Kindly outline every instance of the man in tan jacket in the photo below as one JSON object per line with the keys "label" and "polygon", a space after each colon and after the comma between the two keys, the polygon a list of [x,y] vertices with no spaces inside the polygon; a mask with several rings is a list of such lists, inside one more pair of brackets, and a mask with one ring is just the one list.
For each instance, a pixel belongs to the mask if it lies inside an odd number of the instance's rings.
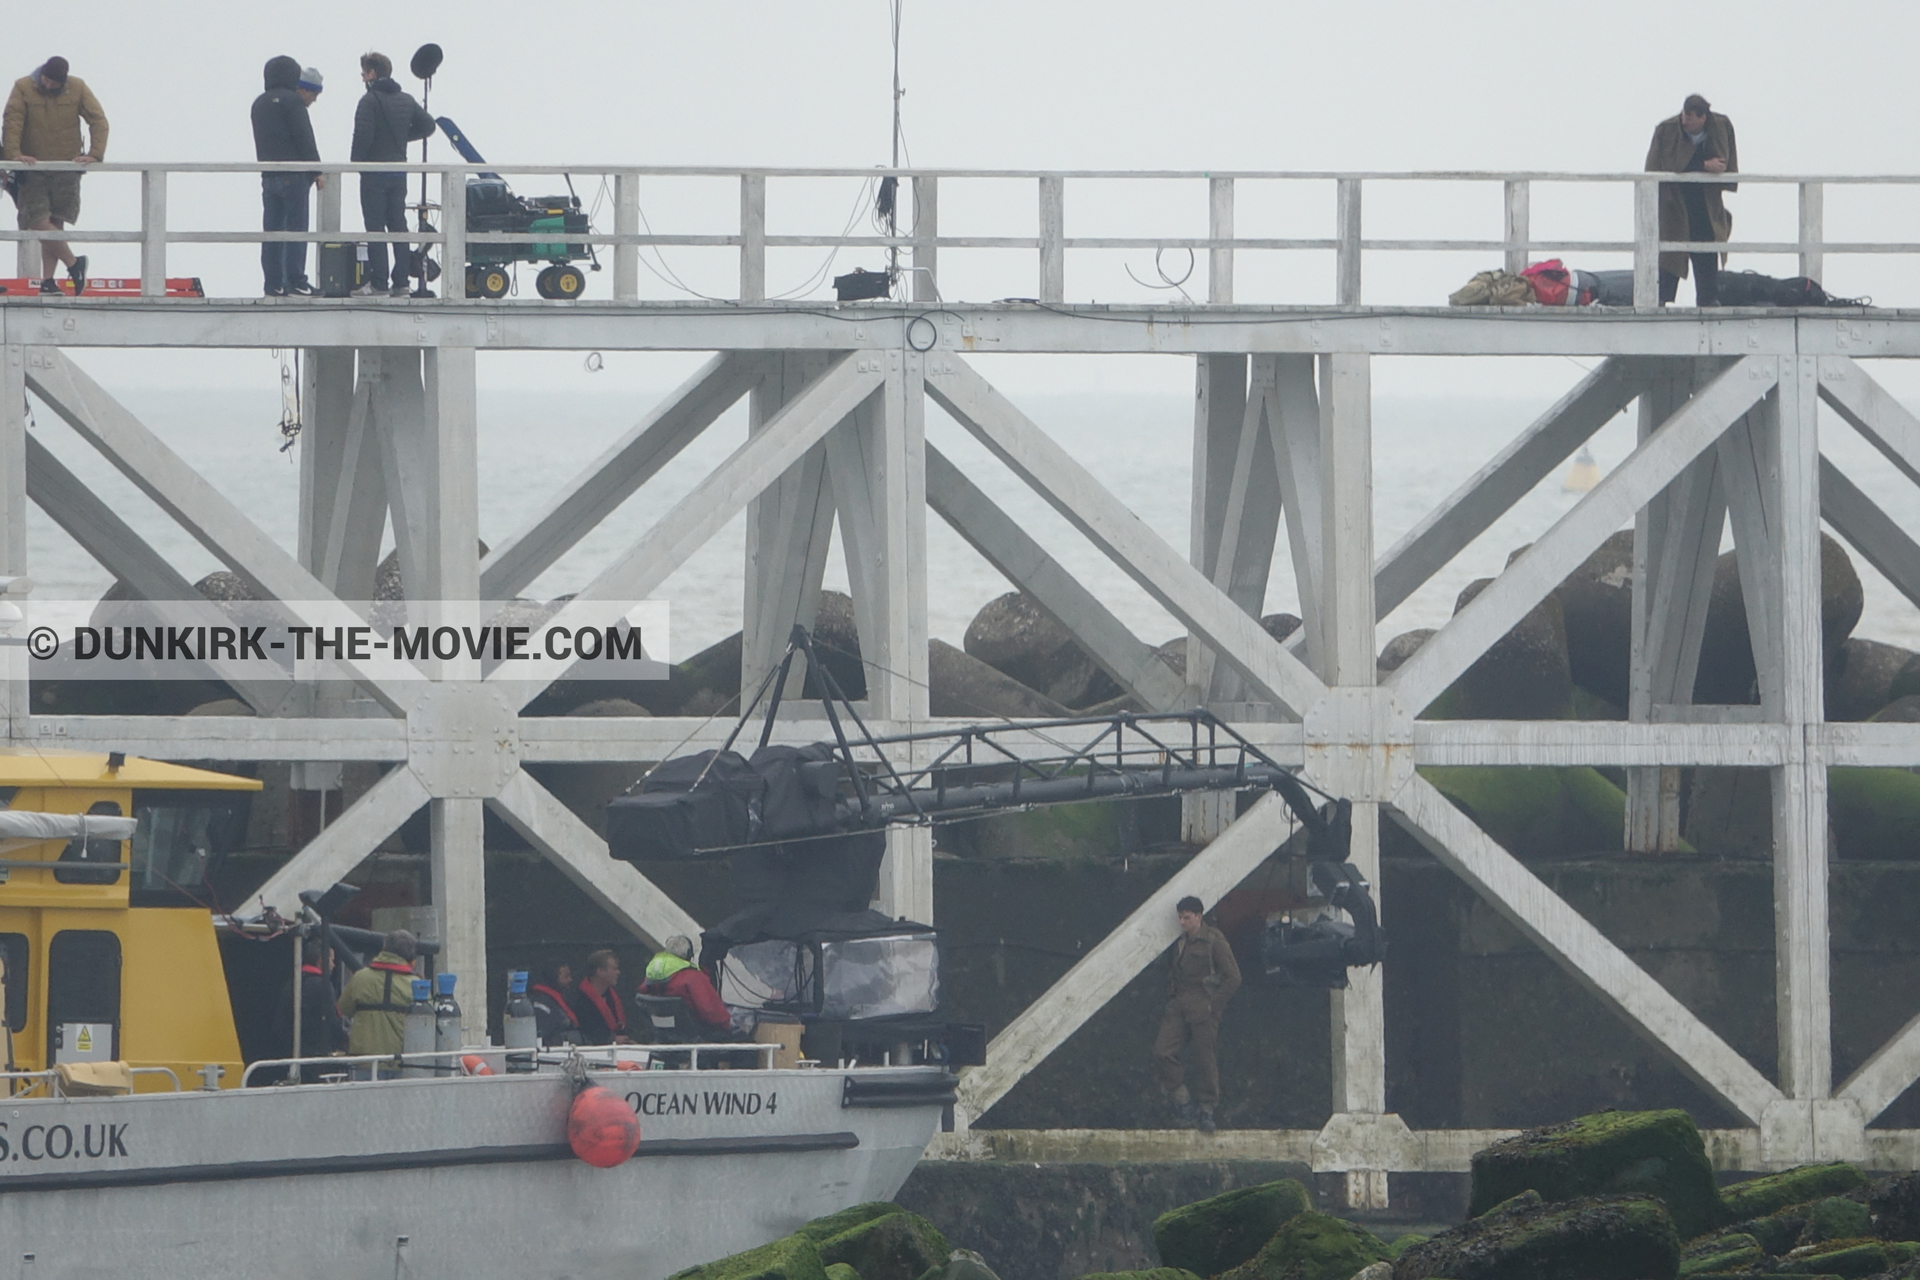
{"label": "man in tan jacket", "polygon": [[[1735,131],[1728,116],[1714,112],[1705,98],[1694,93],[1686,98],[1681,113],[1660,123],[1654,133],[1644,167],[1647,172],[1724,174],[1739,171]],[[1724,242],[1730,239],[1732,218],[1724,203],[1724,195],[1738,189],[1734,183],[1661,184],[1659,203],[1659,237],[1664,241]],[[1659,254],[1660,302],[1675,301],[1680,280],[1687,277],[1691,261],[1697,306],[1718,306],[1718,278],[1722,255],[1712,251],[1692,253],[1673,252]]]}
{"label": "man in tan jacket", "polygon": [[[1166,1004],[1152,1053],[1155,1078],[1177,1110],[1180,1122],[1212,1133],[1219,1092],[1217,1041],[1221,1012],[1241,983],[1241,973],[1229,944],[1219,929],[1204,923],[1202,901],[1189,895],[1176,905],[1181,937],[1176,941]],[[1185,1078],[1190,1065],[1196,1078],[1190,1094]],[[1187,1050],[1190,1062],[1182,1063],[1182,1049]]]}
{"label": "man in tan jacket", "polygon": [[[0,135],[0,158],[30,163],[70,161],[84,166],[104,159],[109,125],[100,104],[83,81],[70,75],[67,59],[56,56],[14,84],[4,111],[4,128]],[[78,220],[81,173],[16,171],[15,197],[19,229],[49,231],[63,228]],[[76,297],[85,290],[87,259],[75,256],[65,241],[42,240],[42,293],[57,294],[63,292],[54,278],[56,262],[66,264]],[[83,140],[81,126],[84,119],[88,136]]]}

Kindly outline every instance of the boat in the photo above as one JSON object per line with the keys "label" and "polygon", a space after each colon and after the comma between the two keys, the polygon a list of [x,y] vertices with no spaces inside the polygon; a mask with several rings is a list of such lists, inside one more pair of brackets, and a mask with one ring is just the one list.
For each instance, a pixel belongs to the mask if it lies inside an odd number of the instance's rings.
{"label": "boat", "polygon": [[[36,1278],[90,1275],[564,1277],[648,1280],[764,1242],[853,1203],[892,1197],[953,1105],[954,1074],[905,1046],[877,1057],[778,1066],[782,1044],[663,1044],[597,1049],[553,1045],[513,1057],[494,1044],[405,1057],[397,1076],[382,1058],[243,1059],[218,930],[296,933],[325,923],[217,920],[199,894],[256,781],[120,755],[0,751],[0,956],[3,960],[7,1098],[0,1100],[0,1237],[8,1264]],[[568,1137],[576,1097],[605,1087],[638,1122],[632,1155],[606,1168],[585,1162]]]}

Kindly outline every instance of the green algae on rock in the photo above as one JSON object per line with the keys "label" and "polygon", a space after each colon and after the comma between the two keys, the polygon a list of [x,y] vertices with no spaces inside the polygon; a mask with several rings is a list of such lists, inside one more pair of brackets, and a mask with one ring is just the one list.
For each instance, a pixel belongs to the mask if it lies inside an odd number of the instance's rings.
{"label": "green algae on rock", "polygon": [[1736,1231],[1728,1231],[1694,1240],[1688,1244],[1681,1256],[1679,1271],[1681,1277],[1742,1271],[1764,1264],[1770,1256],[1752,1235]]}
{"label": "green algae on rock", "polygon": [[1183,1269],[1203,1278],[1218,1275],[1252,1259],[1289,1220],[1310,1209],[1312,1201],[1305,1187],[1291,1178],[1238,1189],[1173,1209],[1156,1219],[1152,1229],[1159,1257],[1165,1267]]}
{"label": "green algae on rock", "polygon": [[946,1238],[928,1220],[910,1212],[899,1210],[848,1227],[817,1242],[818,1252],[823,1264],[843,1263],[852,1266],[864,1280],[914,1280],[948,1261],[951,1250]]}
{"label": "green algae on rock", "polygon": [[1801,1245],[1812,1245],[1834,1240],[1866,1237],[1872,1234],[1871,1217],[1866,1204],[1837,1195],[1816,1202],[1809,1208],[1807,1221],[1797,1242]]}
{"label": "green algae on rock", "polygon": [[1090,1273],[1079,1278],[1079,1280],[1205,1280],[1191,1272],[1177,1267],[1164,1266],[1155,1268],[1131,1271]]}
{"label": "green algae on rock", "polygon": [[1673,1280],[1679,1273],[1680,1243],[1667,1208],[1651,1196],[1589,1197],[1548,1204],[1537,1191],[1529,1190],[1402,1254],[1395,1266],[1394,1280],[1541,1280]]}
{"label": "green algae on rock", "polygon": [[791,1235],[754,1249],[686,1269],[674,1275],[670,1280],[828,1280],[816,1244],[801,1235]]}
{"label": "green algae on rock", "polygon": [[1374,1262],[1391,1261],[1391,1254],[1386,1244],[1360,1226],[1332,1216],[1308,1210],[1290,1218],[1254,1256],[1223,1275],[1219,1280],[1351,1280],[1355,1273]]}
{"label": "green algae on rock", "polygon": [[880,1218],[906,1212],[901,1207],[890,1202],[881,1201],[861,1203],[806,1223],[794,1233],[818,1244],[853,1228]]}
{"label": "green algae on rock", "polygon": [[1773,1214],[1780,1209],[1846,1193],[1866,1184],[1867,1179],[1854,1165],[1844,1163],[1801,1166],[1734,1184],[1722,1190],[1721,1199],[1726,1208],[1729,1219],[1739,1221]]}
{"label": "green algae on rock", "polygon": [[861,1280],[858,1272],[852,1267],[844,1263],[836,1263],[825,1266],[826,1280]]}
{"label": "green algae on rock", "polygon": [[1837,1275],[1849,1280],[1872,1276],[1887,1269],[1892,1262],[1884,1243],[1870,1238],[1852,1238],[1826,1242],[1793,1250],[1774,1266],[1775,1274],[1808,1276]]}
{"label": "green algae on rock", "polygon": [[1472,1189],[1468,1213],[1474,1217],[1527,1190],[1535,1190],[1547,1201],[1563,1201],[1585,1196],[1642,1193],[1656,1197],[1663,1204],[1681,1238],[1690,1239],[1724,1222],[1724,1211],[1699,1130],[1690,1116],[1680,1109],[1644,1112],[1603,1112],[1560,1125],[1531,1130],[1476,1152],[1472,1159]]}

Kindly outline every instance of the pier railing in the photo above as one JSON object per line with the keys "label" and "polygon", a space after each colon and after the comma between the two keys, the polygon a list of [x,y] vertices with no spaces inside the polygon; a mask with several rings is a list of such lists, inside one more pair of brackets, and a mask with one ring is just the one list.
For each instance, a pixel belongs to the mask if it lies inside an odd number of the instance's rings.
{"label": "pier railing", "polygon": [[[1920,255],[1920,240],[1827,241],[1824,233],[1827,188],[1920,186],[1920,175],[1647,174],[1643,173],[1234,171],[818,169],[420,164],[179,163],[89,165],[86,173],[140,175],[139,221],[132,229],[75,228],[57,232],[0,230],[0,240],[20,241],[23,274],[35,240],[138,245],[143,294],[162,296],[174,246],[290,241],[393,242],[442,246],[442,261],[463,264],[472,245],[526,243],[528,232],[471,232],[466,225],[465,188],[468,178],[487,171],[521,177],[564,176],[611,183],[612,226],[563,239],[612,249],[613,298],[638,301],[642,249],[734,248],[739,257],[738,293],[718,301],[766,303],[769,248],[884,248],[901,255],[897,302],[959,301],[939,291],[941,251],[1012,250],[1034,253],[1035,274],[1009,280],[994,298],[1066,306],[1067,255],[1090,250],[1172,250],[1206,254],[1205,304],[1257,301],[1235,296],[1236,254],[1259,251],[1330,253],[1334,261],[1334,296],[1260,298],[1260,305],[1362,307],[1365,254],[1385,252],[1485,252],[1516,273],[1536,256],[1574,252],[1630,253],[1634,272],[1633,309],[1647,312],[1658,308],[1658,256],[1663,252],[1706,251],[1795,256],[1800,274],[1821,279],[1826,255]],[[305,233],[182,229],[169,224],[169,192],[177,176],[276,172],[319,172],[334,178],[320,191],[316,229]],[[1736,240],[1714,244],[1659,239],[1659,196],[1662,183],[1731,183],[1747,186],[1792,186],[1798,197],[1797,236],[1791,240]],[[1362,211],[1366,187],[1418,182],[1499,186],[1504,214],[1500,235],[1481,238],[1378,238],[1365,235]],[[1116,181],[1205,186],[1208,213],[1206,236],[1076,236],[1067,234],[1068,196]],[[796,181],[898,179],[902,234],[772,234],[767,229],[768,187]],[[438,178],[437,228],[433,232],[375,233],[341,227],[341,174],[394,172]],[[1533,188],[1544,183],[1631,187],[1631,224],[1621,240],[1535,236],[1531,216]],[[1236,193],[1248,183],[1331,183],[1334,190],[1333,235],[1256,237],[1235,234]],[[941,188],[980,180],[1032,182],[1037,198],[1035,235],[942,235],[938,225]],[[733,180],[739,188],[738,222],[710,233],[643,233],[642,182],[688,178]],[[465,298],[464,271],[445,272],[443,295],[450,300]],[[78,171],[81,165],[41,163],[42,171]]]}

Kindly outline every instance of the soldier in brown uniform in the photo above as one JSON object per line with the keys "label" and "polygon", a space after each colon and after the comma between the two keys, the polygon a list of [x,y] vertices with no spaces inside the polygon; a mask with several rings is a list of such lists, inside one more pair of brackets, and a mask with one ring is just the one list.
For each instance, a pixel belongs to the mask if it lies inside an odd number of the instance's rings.
{"label": "soldier in brown uniform", "polygon": [[[1168,986],[1168,999],[1153,1048],[1153,1066],[1157,1082],[1178,1112],[1181,1122],[1211,1133],[1215,1129],[1214,1112],[1220,1091],[1216,1049],[1221,1011],[1242,982],[1239,967],[1223,933],[1204,922],[1202,901],[1189,895],[1176,904],[1181,935],[1176,942]],[[1185,1079],[1189,1065],[1197,1078],[1191,1094]],[[1190,1050],[1190,1062],[1183,1062],[1182,1049]]]}

